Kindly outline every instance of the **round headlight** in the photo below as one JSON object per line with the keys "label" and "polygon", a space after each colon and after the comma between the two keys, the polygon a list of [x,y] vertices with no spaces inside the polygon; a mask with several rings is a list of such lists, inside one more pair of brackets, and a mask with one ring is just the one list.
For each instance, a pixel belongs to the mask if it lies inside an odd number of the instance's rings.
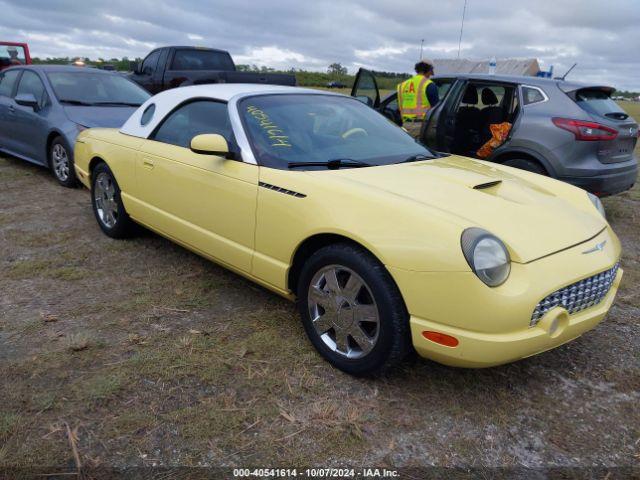
{"label": "round headlight", "polygon": [[603,205],[600,199],[595,195],[588,192],[587,193],[587,194],[592,203],[604,218],[606,219],[606,213]]}
{"label": "round headlight", "polygon": [[485,230],[478,228],[469,228],[463,232],[461,239],[461,244],[464,256],[473,271],[478,277],[482,281],[487,285],[492,287],[496,287],[504,283],[510,275],[510,256],[503,242],[495,236]]}

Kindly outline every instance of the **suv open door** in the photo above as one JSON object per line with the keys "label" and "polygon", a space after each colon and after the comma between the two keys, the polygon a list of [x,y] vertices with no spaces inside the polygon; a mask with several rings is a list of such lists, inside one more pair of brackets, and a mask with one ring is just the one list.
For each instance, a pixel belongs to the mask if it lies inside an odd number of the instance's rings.
{"label": "suv open door", "polygon": [[351,96],[371,107],[377,110],[380,105],[380,94],[377,82],[374,75],[371,71],[361,68],[360,68],[356,76],[354,84],[351,92]]}
{"label": "suv open door", "polygon": [[402,126],[402,120],[397,103],[397,95],[394,91],[383,99],[381,97],[379,88],[374,73],[361,67],[358,72],[351,92],[351,96],[380,112],[386,117],[398,125]]}
{"label": "suv open door", "polygon": [[[402,121],[397,100],[397,93],[393,92],[381,99],[378,85],[373,72],[361,68],[357,73],[351,96],[374,108],[399,126],[402,126]],[[432,79],[438,87],[440,102],[427,113],[421,137],[422,142],[432,148],[438,148],[439,143],[443,145],[441,129],[440,115],[445,106],[445,100],[450,97],[449,92],[454,85],[458,88],[458,83],[454,77],[441,77]]]}

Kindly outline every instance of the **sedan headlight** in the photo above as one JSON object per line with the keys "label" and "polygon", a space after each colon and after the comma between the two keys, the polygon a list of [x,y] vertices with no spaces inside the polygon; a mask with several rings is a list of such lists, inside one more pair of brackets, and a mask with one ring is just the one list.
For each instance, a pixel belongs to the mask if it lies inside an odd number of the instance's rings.
{"label": "sedan headlight", "polygon": [[591,193],[587,192],[587,194],[592,203],[604,218],[606,219],[606,213],[603,205],[600,199],[595,195]]}
{"label": "sedan headlight", "polygon": [[462,251],[468,263],[473,271],[483,283],[491,287],[496,287],[504,283],[510,275],[510,256],[503,242],[495,236],[485,230],[473,227],[465,230],[462,235],[461,240]]}

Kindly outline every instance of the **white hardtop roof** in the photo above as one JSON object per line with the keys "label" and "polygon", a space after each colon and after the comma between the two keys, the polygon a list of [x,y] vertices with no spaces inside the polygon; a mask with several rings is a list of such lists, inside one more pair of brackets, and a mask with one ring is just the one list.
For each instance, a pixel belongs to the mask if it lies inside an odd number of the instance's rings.
{"label": "white hardtop roof", "polygon": [[[166,90],[152,97],[136,110],[120,129],[120,133],[143,138],[148,138],[162,119],[177,106],[193,98],[207,98],[229,102],[236,101],[244,97],[253,95],[297,93],[339,95],[335,93],[305,88],[285,86],[258,84],[209,84],[183,87]],[[152,104],[156,106],[151,120],[145,125],[141,125],[141,118],[145,110]]]}

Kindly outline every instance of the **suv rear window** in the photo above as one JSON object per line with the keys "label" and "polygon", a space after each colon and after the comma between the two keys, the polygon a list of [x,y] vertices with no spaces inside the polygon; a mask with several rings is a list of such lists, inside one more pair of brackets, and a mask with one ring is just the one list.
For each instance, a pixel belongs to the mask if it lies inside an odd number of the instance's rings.
{"label": "suv rear window", "polygon": [[610,94],[606,91],[594,89],[583,89],[576,92],[576,103],[584,110],[591,114],[613,118],[619,118],[623,119],[629,117],[619,105],[610,98]]}
{"label": "suv rear window", "polygon": [[202,70],[211,70],[234,71],[235,67],[233,62],[229,54],[225,52],[221,52],[210,50],[177,50],[172,61],[171,70],[187,71]]}

